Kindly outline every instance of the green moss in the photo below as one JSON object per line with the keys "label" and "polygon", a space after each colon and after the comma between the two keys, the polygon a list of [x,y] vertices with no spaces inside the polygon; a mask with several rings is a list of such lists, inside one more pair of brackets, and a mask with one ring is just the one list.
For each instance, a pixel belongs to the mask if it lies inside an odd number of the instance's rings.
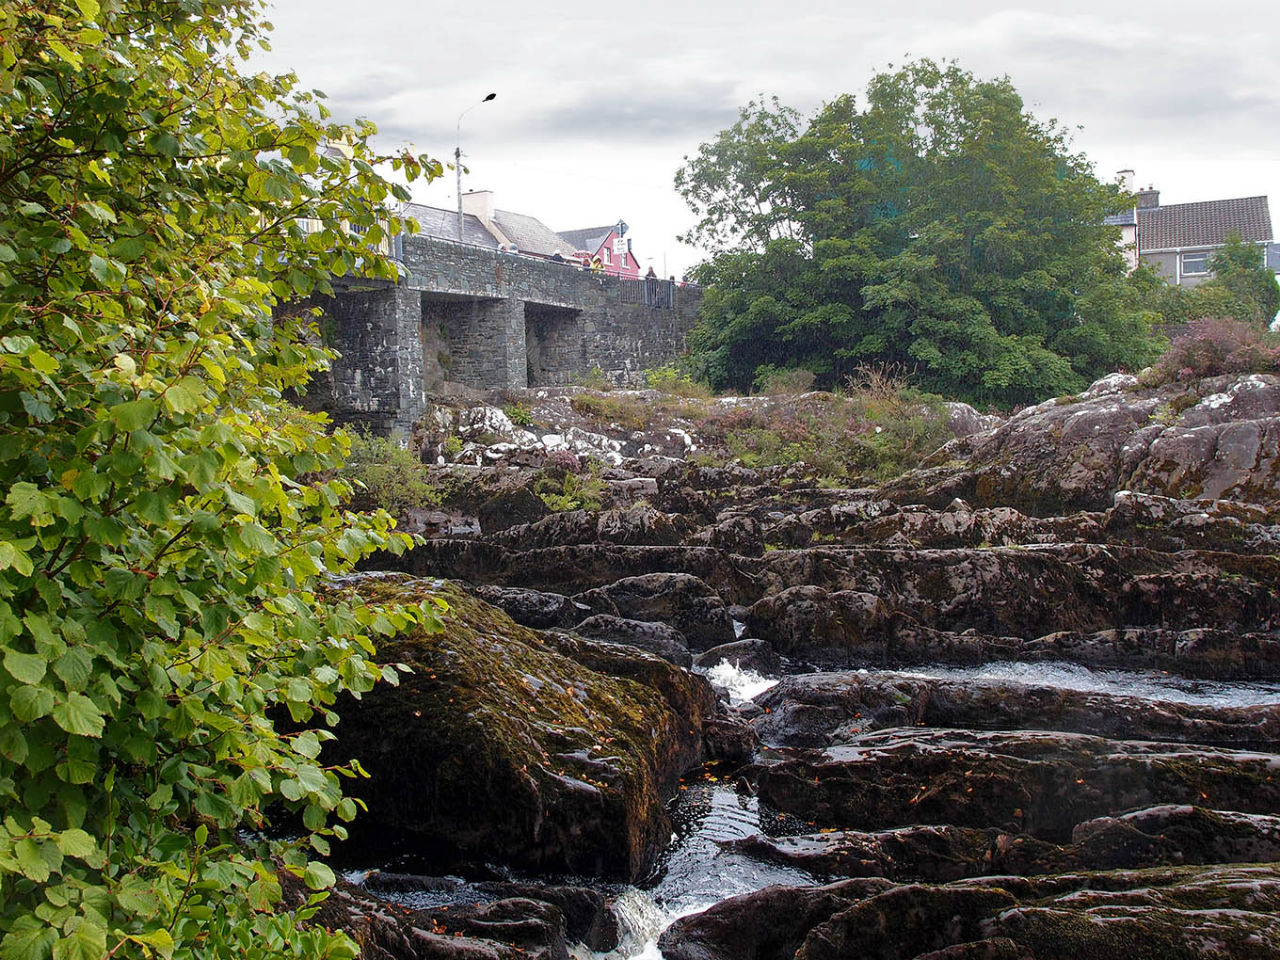
{"label": "green moss", "polygon": [[[666,663],[612,648],[587,665],[561,651],[582,643],[518,626],[504,613],[448,584],[430,591],[448,605],[445,633],[406,632],[378,648],[379,661],[405,663],[411,670],[394,690],[378,689],[341,709],[340,747],[361,759],[375,777],[361,792],[381,830],[401,831],[413,846],[443,860],[498,857],[529,868],[568,870],[632,879],[647,870],[670,833],[662,797],[684,766],[699,759],[701,707],[689,676]],[[356,587],[368,599],[422,600],[425,583],[401,578],[370,578]],[[643,659],[643,667],[625,664],[627,657]]]}

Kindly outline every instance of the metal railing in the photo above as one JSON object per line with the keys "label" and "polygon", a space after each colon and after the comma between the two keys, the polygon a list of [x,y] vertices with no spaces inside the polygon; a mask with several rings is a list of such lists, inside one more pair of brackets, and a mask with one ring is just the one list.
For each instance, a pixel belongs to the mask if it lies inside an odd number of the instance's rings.
{"label": "metal railing", "polygon": [[636,279],[616,277],[612,280],[617,283],[619,303],[640,304],[656,309],[674,309],[674,283],[670,280],[663,280],[655,278],[644,278]]}

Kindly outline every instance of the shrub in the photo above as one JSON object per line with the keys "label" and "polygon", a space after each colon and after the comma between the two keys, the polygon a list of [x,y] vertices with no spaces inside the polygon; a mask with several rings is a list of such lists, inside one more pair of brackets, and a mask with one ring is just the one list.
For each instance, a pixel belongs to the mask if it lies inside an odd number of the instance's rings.
{"label": "shrub", "polygon": [[399,518],[405,518],[409,512],[438,506],[442,501],[441,491],[430,481],[426,467],[417,456],[392,439],[370,435],[357,435],[352,438],[351,452],[342,475],[359,485],[371,506],[386,510]]}
{"label": "shrub", "polygon": [[[840,479],[856,473],[884,480],[913,467],[951,438],[941,399],[912,388],[898,369],[883,366],[860,370],[851,377],[846,395],[815,394],[792,400],[775,402],[768,407],[738,406],[712,412],[698,423],[697,430],[704,443],[720,445],[725,455],[753,468],[804,463],[821,478]],[[704,447],[702,461],[712,459]]]}
{"label": "shrub", "polygon": [[578,473],[582,470],[583,466],[578,456],[570,450],[560,449],[547,452],[540,470],[544,476],[557,480],[562,480],[565,475]]}
{"label": "shrub", "polygon": [[709,386],[696,380],[688,373],[679,369],[676,364],[669,364],[646,372],[646,383],[652,388],[666,394],[693,399],[709,399],[714,395]]}
{"label": "shrub", "polygon": [[[350,484],[322,479],[340,467],[349,440],[283,399],[333,356],[302,333],[312,315],[281,302],[331,292],[334,272],[394,282],[397,273],[379,249],[398,224],[387,204],[410,195],[372,173],[381,164],[358,131],[321,122],[315,98],[286,77],[235,69],[265,30],[257,1],[48,0],[0,4],[4,67],[0,85],[0,491],[0,956],[7,958],[353,958],[360,948],[347,936],[296,924],[313,915],[318,896],[295,915],[280,909],[283,870],[319,892],[335,878],[321,859],[359,809],[341,785],[359,766],[333,767],[319,759],[338,695],[363,693],[397,673],[374,662],[374,641],[419,619],[439,630],[437,613],[355,602],[327,588],[322,575],[344,573],[375,549],[403,550],[409,542],[385,513],[361,518],[342,509]],[[294,817],[291,840],[266,831],[275,812]],[[423,161],[400,156],[393,165],[413,176]]]}
{"label": "shrub", "polygon": [[811,390],[816,378],[813,372],[804,368],[777,368],[772,365],[763,365],[756,369],[753,384],[758,391],[768,395],[799,395]]}
{"label": "shrub", "polygon": [[611,390],[614,385],[604,370],[596,364],[584,373],[576,374],[569,381],[573,385],[595,390],[604,391]]}
{"label": "shrub", "polygon": [[1254,323],[1225,318],[1210,318],[1190,322],[1186,333],[1175,338],[1166,351],[1141,379],[1149,386],[1227,374],[1280,372],[1280,344],[1276,335],[1263,333]]}
{"label": "shrub", "polygon": [[572,408],[580,414],[607,424],[615,424],[629,430],[642,430],[649,424],[654,410],[643,398],[626,395],[598,395],[585,393],[572,396],[570,403]]}
{"label": "shrub", "polygon": [[503,412],[514,425],[524,427],[528,427],[534,425],[534,420],[531,411],[522,403],[518,401],[508,406],[503,408]]}
{"label": "shrub", "polygon": [[533,490],[551,511],[560,512],[582,509],[597,511],[601,509],[607,485],[600,475],[598,463],[589,460],[586,469],[581,472],[566,469],[545,471],[534,480]]}

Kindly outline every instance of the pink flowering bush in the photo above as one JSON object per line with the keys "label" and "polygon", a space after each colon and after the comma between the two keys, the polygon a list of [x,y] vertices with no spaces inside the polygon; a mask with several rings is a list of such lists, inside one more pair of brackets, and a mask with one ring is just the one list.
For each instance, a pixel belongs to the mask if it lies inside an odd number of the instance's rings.
{"label": "pink flowering bush", "polygon": [[1280,373],[1280,344],[1255,324],[1232,319],[1216,317],[1193,321],[1185,334],[1176,337],[1143,381],[1152,386],[1173,382],[1187,382],[1204,377],[1242,373]]}

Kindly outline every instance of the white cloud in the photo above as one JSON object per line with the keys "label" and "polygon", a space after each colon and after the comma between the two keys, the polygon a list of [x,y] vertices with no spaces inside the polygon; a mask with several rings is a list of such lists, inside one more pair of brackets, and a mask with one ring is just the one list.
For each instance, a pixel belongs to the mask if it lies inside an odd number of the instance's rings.
{"label": "white cloud", "polygon": [[[384,0],[354,9],[346,0],[276,0],[274,52],[263,64],[296,69],[306,86],[326,90],[339,118],[363,114],[376,122],[389,144],[410,141],[440,157],[452,154],[457,115],[492,90],[499,98],[466,114],[461,133],[472,185],[495,188],[499,206],[533,214],[557,228],[604,223],[623,215],[632,224],[638,250],[679,273],[696,257],[673,241],[691,219],[671,185],[680,159],[733,120],[738,106],[762,91],[806,112],[842,92],[861,93],[873,72],[912,57],[954,58],[978,76],[1009,76],[1035,114],[1081,128],[1074,138],[1102,176],[1132,166],[1141,182],[1155,181],[1170,202],[1267,193],[1280,203],[1280,88],[1275,78],[1270,0],[1234,0],[1211,10],[1188,0],[1132,0],[1124,5],[1083,0],[1052,13],[974,0],[912,0],[897,4],[815,0],[786,9],[760,0],[708,0],[591,7],[563,2],[532,4],[501,0],[467,6]],[[423,202],[453,206],[452,182],[423,190]]]}

